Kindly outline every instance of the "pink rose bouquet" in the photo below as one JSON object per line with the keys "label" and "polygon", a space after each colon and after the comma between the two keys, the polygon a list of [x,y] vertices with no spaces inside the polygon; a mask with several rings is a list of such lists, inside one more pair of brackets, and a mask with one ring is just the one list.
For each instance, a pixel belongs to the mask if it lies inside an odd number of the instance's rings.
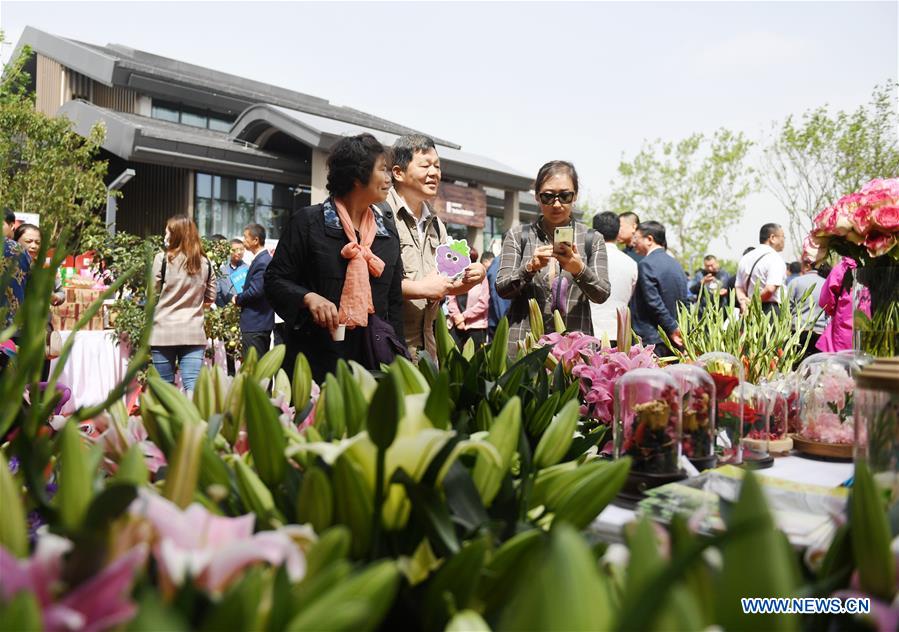
{"label": "pink rose bouquet", "polygon": [[830,250],[856,261],[855,281],[869,289],[871,303],[870,316],[857,313],[854,324],[861,349],[876,356],[890,357],[899,354],[899,178],[873,179],[857,192],[844,196],[833,205],[824,209],[814,218],[812,230],[804,249],[810,251],[817,247],[817,259],[822,260]]}
{"label": "pink rose bouquet", "polygon": [[871,180],[858,191],[840,198],[835,204],[820,211],[814,219],[810,237],[813,245],[819,246],[818,257],[823,258],[829,250],[851,257],[864,266],[865,260],[888,255],[899,262],[899,178]]}

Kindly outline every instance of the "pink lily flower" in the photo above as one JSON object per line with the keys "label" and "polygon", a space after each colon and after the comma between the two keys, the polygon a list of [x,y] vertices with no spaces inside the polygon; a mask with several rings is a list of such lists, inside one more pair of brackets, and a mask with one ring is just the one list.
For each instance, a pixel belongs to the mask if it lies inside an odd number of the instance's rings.
{"label": "pink lily flower", "polygon": [[146,488],[142,488],[130,509],[131,515],[145,518],[153,525],[157,535],[153,548],[153,554],[159,568],[164,595],[171,595],[175,588],[190,579],[199,587],[213,594],[221,594],[245,567],[264,561],[274,566],[285,565],[291,581],[298,581],[305,575],[306,565],[305,557],[297,541],[315,539],[311,529],[295,525],[254,534],[255,515],[249,514],[234,518],[216,516],[198,503],[192,504],[185,510]]}
{"label": "pink lily flower", "polygon": [[112,415],[104,413],[97,420],[98,427],[106,429],[94,440],[102,449],[105,456],[105,465],[110,472],[114,473],[118,467],[117,463],[125,454],[132,445],[138,445],[144,456],[145,463],[149,471],[154,474],[167,463],[164,453],[151,441],[140,417],[136,416],[128,417],[127,422],[123,425]]}
{"label": "pink lily flower", "polygon": [[576,331],[565,334],[557,333],[551,333],[543,336],[537,343],[541,346],[552,345],[551,354],[557,359],[563,362],[569,368],[577,361],[581,361],[592,353],[591,346],[595,344],[598,349],[602,343],[595,337]]}
{"label": "pink lily flower", "polygon": [[104,568],[101,572],[62,595],[57,594],[62,588],[63,557],[73,546],[69,540],[45,532],[39,538],[33,556],[26,560],[18,560],[4,548],[0,546],[0,596],[7,601],[20,592],[27,591],[34,595],[41,610],[43,628],[49,632],[79,631],[84,632],[100,632],[128,622],[137,613],[137,607],[129,598],[134,572],[145,563],[147,549],[145,545],[136,546]]}

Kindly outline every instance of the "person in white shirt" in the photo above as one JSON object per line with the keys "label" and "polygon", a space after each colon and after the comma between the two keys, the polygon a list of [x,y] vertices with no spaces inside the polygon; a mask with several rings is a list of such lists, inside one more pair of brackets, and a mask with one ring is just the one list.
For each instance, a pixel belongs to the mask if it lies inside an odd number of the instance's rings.
{"label": "person in white shirt", "polygon": [[762,303],[765,312],[778,310],[781,299],[780,289],[785,285],[787,269],[786,263],[779,254],[784,248],[784,231],[780,225],[773,223],[767,223],[760,228],[759,246],[742,257],[738,265],[735,287],[741,312],[745,313],[754,292],[758,289]]}
{"label": "person in white shirt", "polygon": [[594,336],[602,340],[606,335],[613,347],[617,342],[617,308],[626,307],[630,301],[638,279],[638,269],[636,261],[619,249],[616,244],[621,222],[619,216],[612,212],[602,212],[593,217],[593,228],[604,239],[608,260],[608,274],[611,288],[609,298],[603,303],[591,303],[591,319],[593,324]]}

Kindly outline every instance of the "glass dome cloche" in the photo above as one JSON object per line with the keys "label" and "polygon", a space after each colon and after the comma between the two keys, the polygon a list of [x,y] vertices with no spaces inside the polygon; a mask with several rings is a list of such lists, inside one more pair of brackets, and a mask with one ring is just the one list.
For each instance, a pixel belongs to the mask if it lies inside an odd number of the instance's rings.
{"label": "glass dome cloche", "polygon": [[855,394],[854,419],[855,443],[854,460],[866,462],[877,484],[888,498],[890,505],[899,501],[899,357],[879,359],[865,368],[856,376],[857,389]]}
{"label": "glass dome cloche", "polygon": [[797,450],[822,456],[850,459],[855,438],[854,425],[854,412],[856,385],[855,377],[861,369],[861,364],[854,356],[847,354],[829,354],[819,360],[801,364],[799,371],[800,414],[800,430],[797,436]]}
{"label": "glass dome cloche", "polygon": [[613,437],[615,458],[629,456],[632,460],[631,472],[635,473],[662,476],[676,475],[680,472],[681,438],[681,401],[678,384],[670,374],[661,369],[634,369],[618,379],[615,390]]}
{"label": "glass dome cloche", "polygon": [[742,393],[738,387],[743,380],[744,375],[743,366],[739,360],[731,354],[723,352],[712,352],[701,355],[696,361],[696,365],[705,369],[711,376],[715,384],[716,452],[718,465],[729,464],[738,465],[742,463],[742,416],[741,412],[743,408]]}
{"label": "glass dome cloche", "polygon": [[744,381],[737,389],[741,391],[742,399],[743,452],[742,456],[744,468],[759,469],[773,466],[773,460],[769,451],[770,428],[770,403],[766,389]]}
{"label": "glass dome cloche", "polygon": [[699,471],[715,467],[716,462],[715,445],[716,440],[715,405],[715,382],[707,370],[695,364],[674,364],[663,369],[674,377],[680,389],[682,416],[682,452]]}

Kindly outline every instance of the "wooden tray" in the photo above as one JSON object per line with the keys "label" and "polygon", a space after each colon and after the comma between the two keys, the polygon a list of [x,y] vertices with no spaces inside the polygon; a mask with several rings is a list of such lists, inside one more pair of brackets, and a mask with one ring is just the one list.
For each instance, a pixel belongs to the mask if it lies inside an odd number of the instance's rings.
{"label": "wooden tray", "polygon": [[853,459],[853,444],[836,444],[819,442],[806,439],[797,434],[792,435],[794,447],[798,452],[811,456],[850,461]]}

